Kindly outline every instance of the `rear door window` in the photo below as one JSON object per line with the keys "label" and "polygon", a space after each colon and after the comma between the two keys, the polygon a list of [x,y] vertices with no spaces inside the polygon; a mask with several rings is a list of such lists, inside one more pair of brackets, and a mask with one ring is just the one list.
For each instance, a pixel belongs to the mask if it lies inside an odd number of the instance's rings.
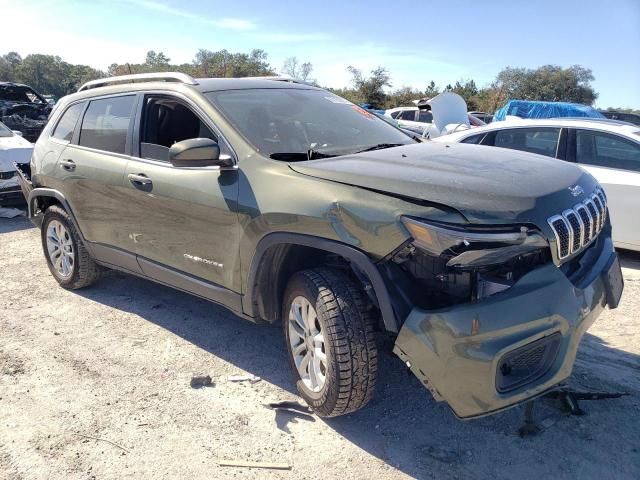
{"label": "rear door window", "polygon": [[414,110],[404,110],[406,111],[402,111],[400,116],[396,118],[400,120],[415,121],[416,111]]}
{"label": "rear door window", "polygon": [[551,157],[555,157],[557,149],[558,140],[560,132],[560,128],[521,128],[500,130],[495,133],[494,146],[503,148],[507,148],[539,154]]}
{"label": "rear door window", "polygon": [[578,129],[576,132],[576,162],[584,164],[635,171],[640,171],[640,145],[624,138],[609,133],[587,130],[582,130]]}
{"label": "rear door window", "polygon": [[133,113],[133,109],[135,102],[135,96],[130,95],[126,96],[110,97],[91,101],[87,109],[83,119],[80,134],[79,145],[105,151],[122,154],[126,153],[126,147],[129,127]]}
{"label": "rear door window", "polygon": [[418,113],[418,117],[417,121],[423,123],[432,123],[433,119],[433,115],[432,115],[431,111],[425,110],[419,110]]}
{"label": "rear door window", "polygon": [[71,105],[62,115],[52,134],[53,137],[68,142],[72,140],[73,135],[79,117],[86,103],[82,102]]}

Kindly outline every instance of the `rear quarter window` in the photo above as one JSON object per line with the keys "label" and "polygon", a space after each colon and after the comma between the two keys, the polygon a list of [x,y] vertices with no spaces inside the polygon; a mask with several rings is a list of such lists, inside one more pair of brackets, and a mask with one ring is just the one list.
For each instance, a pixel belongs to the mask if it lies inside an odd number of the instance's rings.
{"label": "rear quarter window", "polygon": [[53,132],[52,137],[58,139],[68,142],[72,140],[73,135],[79,117],[86,103],[82,102],[70,105],[60,118]]}
{"label": "rear quarter window", "polygon": [[481,134],[473,135],[465,138],[459,143],[476,144],[480,144],[485,136],[485,132]]}
{"label": "rear quarter window", "polygon": [[125,154],[126,144],[129,127],[133,113],[133,109],[136,96],[130,95],[93,100],[90,102],[83,119],[80,134],[79,145],[109,152]]}

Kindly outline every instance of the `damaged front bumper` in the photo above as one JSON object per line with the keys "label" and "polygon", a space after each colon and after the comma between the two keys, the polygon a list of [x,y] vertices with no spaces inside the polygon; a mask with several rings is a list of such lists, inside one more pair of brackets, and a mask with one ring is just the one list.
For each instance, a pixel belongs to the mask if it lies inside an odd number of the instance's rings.
{"label": "damaged front bumper", "polygon": [[566,379],[571,373],[579,344],[584,333],[596,319],[607,303],[609,284],[605,278],[610,269],[620,268],[609,237],[598,243],[599,253],[594,254],[580,281],[573,283],[558,267],[549,263],[526,274],[508,290],[476,302],[434,311],[413,308],[399,333],[393,350],[438,400],[445,400],[459,418],[470,418],[497,412],[539,395]]}

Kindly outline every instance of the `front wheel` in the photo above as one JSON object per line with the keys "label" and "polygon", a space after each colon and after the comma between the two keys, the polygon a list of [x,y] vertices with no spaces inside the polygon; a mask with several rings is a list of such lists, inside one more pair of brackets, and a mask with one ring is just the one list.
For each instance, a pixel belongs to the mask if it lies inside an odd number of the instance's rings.
{"label": "front wheel", "polygon": [[297,387],[301,395],[317,414],[323,417],[331,417],[350,413],[363,407],[373,397],[377,374],[377,353],[372,321],[365,293],[345,272],[328,268],[319,268],[298,272],[292,276],[286,289],[283,305],[283,326],[291,365],[297,378]]}

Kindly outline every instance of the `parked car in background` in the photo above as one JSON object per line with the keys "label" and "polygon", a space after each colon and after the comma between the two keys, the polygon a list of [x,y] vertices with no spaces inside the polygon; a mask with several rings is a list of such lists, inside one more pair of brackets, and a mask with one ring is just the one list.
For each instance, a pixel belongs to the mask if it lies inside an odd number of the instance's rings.
{"label": "parked car in background", "polygon": [[420,109],[415,106],[410,106],[406,107],[398,107],[391,109],[385,111],[384,115],[397,121],[399,126],[408,130],[410,130],[420,135],[422,135],[425,129],[433,120],[433,116],[430,110],[424,109]]}
{"label": "parked car in background", "polygon": [[366,110],[374,113],[378,115],[384,115],[385,111],[385,110],[377,108],[372,105],[367,103],[364,103],[359,105],[361,107]]}
{"label": "parked car in background", "polygon": [[42,95],[45,100],[53,107],[54,106],[56,102],[56,98],[52,95]]}
{"label": "parked car in background", "polygon": [[[399,127],[412,131],[422,136],[433,122],[433,114],[431,110],[421,108],[415,106],[411,107],[398,107],[391,109],[385,111],[385,116],[395,119],[398,123]],[[468,122],[472,127],[486,125],[483,121],[468,113],[467,118]]]}
{"label": "parked car in background", "polygon": [[474,117],[487,124],[491,123],[493,119],[493,115],[486,112],[476,111],[470,111],[469,114]]}
{"label": "parked car in background", "polygon": [[0,121],[0,206],[4,206],[20,204],[24,204],[25,201],[22,195],[14,162],[19,165],[30,163],[33,145],[22,137],[19,133],[14,132]]}
{"label": "parked car in background", "polygon": [[547,120],[519,120],[493,123],[487,126],[471,131],[459,132],[437,138],[436,141],[451,143],[466,143],[493,146],[531,152],[577,163],[596,178],[603,187],[607,196],[613,228],[613,237],[616,247],[640,251],[640,128],[626,123],[603,119],[549,119]]}
{"label": "parked car in background", "polygon": [[534,101],[522,100],[509,100],[503,107],[497,110],[493,117],[493,121],[501,121],[505,120],[509,117],[516,117],[524,119],[563,118],[605,118],[602,114],[592,107],[586,105],[567,102]]}
{"label": "parked car in background", "polygon": [[30,87],[25,85],[9,82],[0,82],[0,121],[12,130],[16,130],[22,132],[23,137],[31,142],[35,142],[46,124],[48,118],[52,108],[48,101],[41,95]]}
{"label": "parked car in background", "polygon": [[609,119],[622,121],[625,122],[640,126],[640,114],[626,112],[610,111],[611,110],[603,111],[601,109],[600,113]]}
{"label": "parked car in background", "polygon": [[[93,284],[103,268],[115,268],[183,290],[223,305],[250,321],[280,324],[300,395],[321,417],[344,415],[363,407],[374,395],[378,363],[389,358],[377,355],[377,331],[394,340],[394,351],[438,400],[447,401],[459,417],[468,418],[500,411],[536,397],[571,375],[579,340],[605,307],[616,308],[623,290],[621,271],[611,240],[605,200],[596,179],[576,166],[535,155],[467,145],[448,146],[417,141],[358,106],[316,86],[270,79],[195,79],[177,72],[103,78],[83,85],[78,93],[62,98],[33,150],[31,177],[21,177],[32,221],[41,228],[43,255],[53,277],[65,289],[78,289]],[[559,213],[596,194],[599,216],[588,236],[571,242],[555,219]],[[526,176],[526,185],[514,183],[514,171]],[[579,186],[585,195],[577,200],[571,192]],[[267,358],[258,360],[280,369]]]}

